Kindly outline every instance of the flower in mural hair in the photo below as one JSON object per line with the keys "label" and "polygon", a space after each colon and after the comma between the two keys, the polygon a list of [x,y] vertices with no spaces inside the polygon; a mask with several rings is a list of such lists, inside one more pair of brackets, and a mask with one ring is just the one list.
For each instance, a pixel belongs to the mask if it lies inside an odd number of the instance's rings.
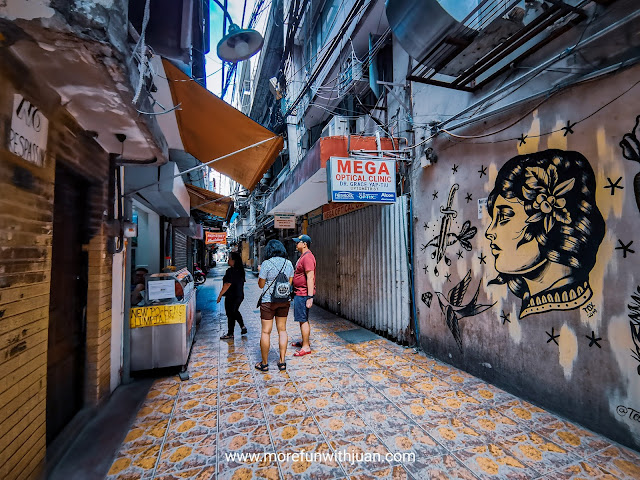
{"label": "flower in mural hair", "polygon": [[526,223],[530,224],[542,221],[544,222],[544,228],[547,233],[552,229],[556,221],[565,224],[571,224],[571,217],[566,207],[567,200],[563,196],[573,188],[575,183],[574,177],[559,183],[558,175],[556,166],[552,164],[545,170],[540,167],[527,167],[525,175],[526,179],[525,184],[522,189],[524,197],[532,203],[533,210],[538,210],[532,215],[527,218]]}

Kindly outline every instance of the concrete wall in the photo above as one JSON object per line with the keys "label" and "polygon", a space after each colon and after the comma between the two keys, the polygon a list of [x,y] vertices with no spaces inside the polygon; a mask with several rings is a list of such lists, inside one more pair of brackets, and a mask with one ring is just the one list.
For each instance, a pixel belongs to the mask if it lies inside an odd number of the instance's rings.
{"label": "concrete wall", "polygon": [[[636,449],[640,447],[640,291],[640,134],[638,102],[640,67],[636,67],[554,95],[536,108],[536,104],[524,105],[500,117],[492,117],[454,133],[471,138],[454,138],[441,135],[431,144],[438,156],[438,163],[423,169],[415,161],[412,180],[414,200],[415,280],[421,347],[434,355]],[[414,108],[425,110],[432,98],[414,93]],[[440,242],[442,227],[447,235]]]}
{"label": "concrete wall", "polygon": [[[86,179],[90,184],[88,197],[90,241],[82,247],[88,252],[89,267],[87,305],[85,404],[91,406],[100,402],[109,392],[110,368],[111,290],[111,256],[107,254],[102,213],[108,208],[108,157],[92,138],[83,132],[60,103],[60,97],[42,84],[38,76],[10,57],[0,52],[0,182],[0,323],[0,479],[36,478],[43,467],[45,458],[47,354],[52,247],[55,170],[56,162],[61,162]],[[38,107],[49,122],[47,153],[42,167],[24,160],[8,150],[9,129],[13,110],[14,94],[19,94]]]}
{"label": "concrete wall", "polygon": [[136,257],[135,255],[136,264],[133,268],[144,267],[148,269],[150,273],[156,273],[160,271],[160,219],[159,215],[138,202],[134,200],[133,203],[138,212],[138,243],[136,249]]}

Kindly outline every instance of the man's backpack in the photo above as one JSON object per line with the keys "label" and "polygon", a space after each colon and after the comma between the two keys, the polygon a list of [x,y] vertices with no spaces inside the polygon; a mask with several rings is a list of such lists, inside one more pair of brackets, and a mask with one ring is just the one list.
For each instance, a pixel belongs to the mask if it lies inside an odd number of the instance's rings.
{"label": "man's backpack", "polygon": [[274,286],[271,295],[271,301],[276,303],[288,301],[290,300],[291,286],[287,277],[281,270],[274,282]]}

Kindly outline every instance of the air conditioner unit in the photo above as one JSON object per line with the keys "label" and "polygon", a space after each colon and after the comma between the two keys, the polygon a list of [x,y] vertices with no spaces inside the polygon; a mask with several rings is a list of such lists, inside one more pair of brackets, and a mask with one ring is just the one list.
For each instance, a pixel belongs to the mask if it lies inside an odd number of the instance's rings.
{"label": "air conditioner unit", "polygon": [[340,136],[345,136],[349,134],[349,122],[346,117],[338,116],[334,116],[329,122],[322,130],[321,137]]}

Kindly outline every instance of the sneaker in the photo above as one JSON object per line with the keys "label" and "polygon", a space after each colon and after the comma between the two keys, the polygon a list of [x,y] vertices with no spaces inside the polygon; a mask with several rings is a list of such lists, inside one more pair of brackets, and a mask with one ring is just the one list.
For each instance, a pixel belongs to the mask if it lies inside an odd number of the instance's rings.
{"label": "sneaker", "polygon": [[232,339],[234,338],[234,335],[230,334],[226,334],[220,337],[221,340]]}
{"label": "sneaker", "polygon": [[241,330],[241,335],[246,335],[247,333],[247,328],[245,327],[244,326]]}

